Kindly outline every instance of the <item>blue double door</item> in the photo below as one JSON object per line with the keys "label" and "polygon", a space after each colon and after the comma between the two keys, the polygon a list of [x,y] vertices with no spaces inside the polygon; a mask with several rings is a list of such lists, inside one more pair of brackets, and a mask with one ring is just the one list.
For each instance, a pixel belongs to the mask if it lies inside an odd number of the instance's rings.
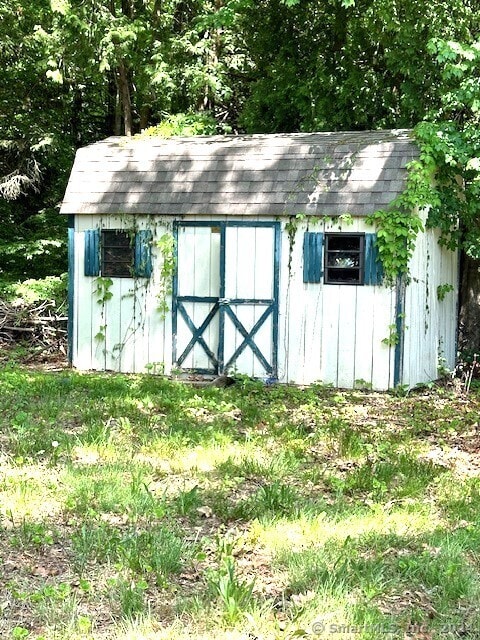
{"label": "blue double door", "polygon": [[173,284],[173,364],[175,368],[193,373],[216,374],[239,372],[255,377],[277,377],[280,224],[276,222],[236,222],[232,221],[210,222],[178,222],[175,227],[176,253],[176,272]]}

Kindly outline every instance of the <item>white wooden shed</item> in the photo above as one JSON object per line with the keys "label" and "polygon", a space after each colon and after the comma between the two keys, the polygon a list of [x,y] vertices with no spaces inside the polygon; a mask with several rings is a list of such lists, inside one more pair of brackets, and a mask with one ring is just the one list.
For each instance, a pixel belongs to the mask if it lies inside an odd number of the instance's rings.
{"label": "white wooden shed", "polygon": [[408,131],[354,132],[140,139],[111,138],[78,150],[60,213],[69,214],[70,284],[70,355],[73,366],[83,370],[213,374],[236,371],[267,380],[305,384],[320,381],[349,389],[360,385],[382,390],[401,385],[411,386],[437,378],[439,365],[455,366],[458,255],[439,246],[436,230],[421,232],[411,261],[409,282],[386,287],[376,252],[375,229],[366,224],[365,216],[388,205],[404,188],[407,164],[419,154]]}

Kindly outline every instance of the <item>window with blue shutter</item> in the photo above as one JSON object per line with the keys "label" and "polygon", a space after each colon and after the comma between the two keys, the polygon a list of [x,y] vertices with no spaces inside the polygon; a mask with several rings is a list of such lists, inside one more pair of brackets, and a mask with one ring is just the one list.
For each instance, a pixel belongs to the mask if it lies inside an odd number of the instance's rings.
{"label": "window with blue shutter", "polygon": [[320,232],[305,232],[303,246],[303,283],[320,283],[323,275],[323,238],[324,234]]}
{"label": "window with blue shutter", "polygon": [[152,264],[151,249],[153,236],[151,230],[141,230],[132,235],[130,231],[118,230],[85,230],[85,249],[84,272],[86,276],[96,276],[101,275],[105,277],[150,277],[152,272]]}
{"label": "window with blue shutter", "polygon": [[376,242],[376,234],[372,233],[367,233],[365,236],[365,268],[364,283],[368,285],[378,285],[382,283],[384,272],[382,263],[379,256],[378,248]]}
{"label": "window with blue shutter", "polygon": [[383,278],[383,267],[379,257],[375,233],[333,233],[305,232],[303,246],[303,283],[319,283],[323,280],[325,284],[357,285],[381,285]]}

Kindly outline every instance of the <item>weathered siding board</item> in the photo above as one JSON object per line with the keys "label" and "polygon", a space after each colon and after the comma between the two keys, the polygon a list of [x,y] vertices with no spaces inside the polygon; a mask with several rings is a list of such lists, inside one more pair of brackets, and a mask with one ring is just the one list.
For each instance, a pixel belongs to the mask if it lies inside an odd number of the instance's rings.
{"label": "weathered siding board", "polygon": [[382,345],[378,340],[375,344],[375,316],[376,309],[375,300],[378,294],[377,290],[371,291],[366,287],[358,287],[357,293],[356,316],[355,320],[357,328],[353,359],[355,364],[354,375],[354,383],[360,384],[360,381],[368,386],[373,384],[374,367],[373,360],[373,355],[375,350],[383,352]]}
{"label": "weathered siding board", "polygon": [[323,285],[323,304],[324,312],[322,324],[322,353],[321,357],[322,365],[322,382],[333,383],[336,387],[339,373],[339,332],[340,312],[341,306],[338,294],[338,287],[334,285]]}
{"label": "weathered siding board", "polygon": [[[456,320],[458,316],[459,270],[458,252],[449,252],[444,250],[442,253],[442,272],[446,280],[438,284],[451,284],[454,289],[446,294],[444,300],[439,301],[439,319],[440,334],[442,342],[440,350],[441,357],[446,361],[441,363],[452,371],[455,367],[457,352],[457,335],[455,330],[451,330],[456,326]],[[435,231],[436,239],[439,235],[439,231]]]}
{"label": "weathered siding board", "polygon": [[[292,359],[296,366],[296,374],[293,369],[289,368],[289,379],[295,380],[294,375],[300,375],[301,382],[307,384],[311,382],[322,380],[322,325],[322,310],[323,296],[312,288],[317,285],[303,285],[299,290],[299,297],[291,299],[293,309],[296,302],[298,303],[297,316],[293,315],[296,325],[291,331],[290,352],[285,353],[288,360]],[[310,286],[310,291],[306,288]]]}
{"label": "weathered siding board", "polygon": [[285,231],[285,221],[282,221],[282,228],[280,262],[280,288],[279,311],[279,358],[278,377],[283,382],[297,381],[301,384],[306,382],[306,373],[304,369],[305,355],[305,342],[306,338],[304,322],[304,312],[306,301],[305,286],[295,284],[302,276],[303,271],[302,258],[302,242],[300,233],[304,226],[300,224],[293,245]]}
{"label": "weathered siding board", "polygon": [[[352,388],[355,383],[355,347],[357,339],[357,318],[356,320],[358,287],[348,287],[349,291],[346,292],[344,287],[337,286],[332,288],[338,289],[337,294],[338,315],[337,334],[337,371],[336,386],[346,388]],[[329,348],[328,344],[325,344],[325,350]]]}
{"label": "weathered siding board", "polygon": [[[439,360],[445,358],[447,367],[453,368],[455,360],[455,333],[452,329],[456,322],[456,302],[458,289],[457,254],[438,245],[438,232],[430,231],[419,235],[411,263],[411,281],[406,290],[405,311],[405,339],[403,383],[411,386],[438,377]],[[451,284],[455,290],[447,294],[443,301],[438,299],[437,287],[444,284]]]}
{"label": "weathered siding board", "polygon": [[322,370],[322,345],[323,327],[324,299],[321,289],[316,291],[313,289],[308,296],[305,307],[307,312],[305,317],[304,330],[306,338],[304,352],[305,361],[304,372],[304,379],[310,377],[314,381],[322,380],[323,375]]}
{"label": "weathered siding board", "polygon": [[[111,299],[107,300],[103,305],[99,304],[104,314],[105,340],[99,342],[98,348],[102,350],[104,354],[105,366],[106,370],[140,372],[145,371],[146,357],[148,353],[149,332],[145,324],[145,314],[146,292],[149,285],[149,279],[140,277],[136,280],[132,278],[112,278],[112,284],[109,290],[112,294]],[[129,229],[129,221],[119,217],[110,217],[101,221],[103,229]],[[136,226],[140,228],[140,222],[136,221]]]}
{"label": "weathered siding board", "polygon": [[[146,372],[152,367],[151,371],[160,373],[165,370],[165,362],[171,363],[171,359],[167,361],[165,358],[165,344],[166,322],[170,312],[163,321],[159,308],[159,300],[156,293],[160,290],[160,282],[156,277],[155,269],[152,270],[152,277],[149,286],[149,291],[145,291],[144,308],[144,317],[145,338],[142,356],[146,362],[142,370]],[[156,267],[160,261],[160,256],[156,255]],[[169,332],[171,336],[171,327]]]}
{"label": "weathered siding board", "polygon": [[135,315],[134,310],[133,298],[127,301],[123,294],[126,283],[124,278],[112,278],[112,284],[109,291],[112,295],[111,300],[106,301],[104,305],[97,305],[100,307],[104,306],[104,317],[103,321],[105,338],[104,340],[99,341],[98,348],[103,350],[104,354],[104,368],[108,370],[117,371],[122,371],[122,364],[126,370],[135,371],[131,358],[125,357],[128,343],[131,338],[130,333],[126,331],[128,327],[126,323],[133,323]]}
{"label": "weathered siding board", "polygon": [[[151,219],[143,219],[144,228],[152,227],[153,221],[152,258],[152,274],[150,279],[145,282],[146,287],[144,291],[145,295],[143,310],[144,315],[145,337],[141,356],[142,360],[136,364],[137,372],[146,371],[147,365],[155,366],[157,372],[165,371],[165,373],[170,373],[172,360],[172,339],[171,314],[169,310],[163,318],[159,308],[161,291],[166,284],[161,282],[160,273],[164,259],[161,252],[156,244],[165,233],[172,233],[172,222],[167,223],[159,218]],[[172,305],[171,295],[167,295],[165,301],[170,311]],[[136,357],[140,356],[137,350]]]}
{"label": "weathered siding board", "polygon": [[376,287],[370,303],[372,307],[371,322],[373,323],[372,344],[371,382],[374,389],[386,389],[394,386],[394,367],[395,347],[384,344],[383,340],[389,336],[389,326],[395,323],[395,289],[385,289],[381,287]]}
{"label": "weathered siding board", "polygon": [[[440,357],[442,358],[441,365],[453,370],[455,366],[457,353],[457,334],[454,329],[458,315],[459,271],[459,267],[458,252],[451,252],[443,250],[441,256],[441,271],[444,275],[444,281],[439,283],[440,285],[451,284],[453,288],[452,291],[447,292],[443,300],[438,301],[438,320],[440,340]],[[439,233],[435,230],[435,236],[438,242]]]}
{"label": "weathered siding board", "polygon": [[[130,336],[126,342],[124,356],[126,361],[130,360],[136,373],[146,372],[146,366],[149,361],[148,356],[148,345],[150,338],[146,321],[146,300],[149,293],[150,280],[145,279],[141,279],[141,286],[136,288],[134,300],[134,318],[131,326],[125,317],[122,317],[122,324],[125,328],[125,333],[130,332]],[[131,289],[127,291],[127,296],[131,295],[129,294]]]}
{"label": "weathered siding board", "polygon": [[97,296],[95,292],[95,279],[92,277],[84,278],[85,235],[84,231],[97,228],[97,222],[94,216],[77,217],[75,233],[76,259],[75,271],[76,275],[75,301],[78,312],[75,323],[77,354],[73,364],[81,369],[105,369],[105,362],[103,353],[99,346],[99,342],[95,337],[100,330],[104,323],[101,316],[101,307],[96,303]]}

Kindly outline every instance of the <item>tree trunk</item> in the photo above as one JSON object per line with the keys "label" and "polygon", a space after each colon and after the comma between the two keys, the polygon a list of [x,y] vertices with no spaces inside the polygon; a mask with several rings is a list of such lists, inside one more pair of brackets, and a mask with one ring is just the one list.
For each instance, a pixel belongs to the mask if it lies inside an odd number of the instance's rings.
{"label": "tree trunk", "polygon": [[475,260],[463,254],[461,261],[460,305],[459,312],[459,350],[462,352],[473,353],[480,353],[480,260]]}
{"label": "tree trunk", "polygon": [[121,125],[121,119],[118,81],[116,72],[112,70],[108,74],[107,97],[106,101],[107,107],[107,111],[105,115],[105,129],[108,135],[114,134],[113,135],[118,136],[122,134]]}
{"label": "tree trunk", "polygon": [[133,123],[131,99],[127,70],[124,61],[120,60],[119,62],[118,73],[119,91],[121,100],[124,122],[125,136],[131,136],[133,131]]}
{"label": "tree trunk", "polygon": [[81,117],[83,106],[83,98],[81,89],[76,85],[72,87],[73,96],[72,105],[72,110],[70,120],[70,132],[75,145],[80,147],[82,140],[82,134]]}
{"label": "tree trunk", "polygon": [[133,8],[131,2],[128,0],[122,0],[121,3],[121,13],[131,19],[133,18]]}
{"label": "tree trunk", "polygon": [[[221,54],[222,42],[221,30],[217,28],[209,35],[209,39],[212,43],[210,47],[206,50],[204,67],[206,72],[214,75],[217,73],[217,68]],[[209,83],[207,82],[204,87],[204,93],[203,98],[198,106],[199,111],[210,111],[213,113],[216,105],[215,102],[215,95]],[[219,11],[224,5],[224,0],[215,0],[215,12]]]}
{"label": "tree trunk", "polygon": [[151,110],[149,105],[145,105],[140,108],[140,121],[139,125],[140,131],[143,131],[147,127],[149,123],[150,113]]}

